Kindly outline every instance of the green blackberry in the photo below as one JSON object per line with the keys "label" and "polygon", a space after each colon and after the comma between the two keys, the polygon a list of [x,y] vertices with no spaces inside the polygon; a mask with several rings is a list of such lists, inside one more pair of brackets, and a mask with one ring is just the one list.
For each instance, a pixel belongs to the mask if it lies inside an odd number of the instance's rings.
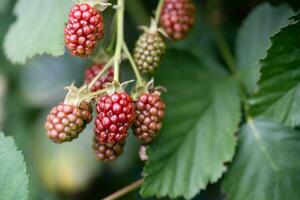
{"label": "green blackberry", "polygon": [[161,58],[165,52],[166,46],[166,45],[161,35],[158,30],[154,30],[150,29],[146,29],[144,33],[140,36],[135,45],[133,56],[136,64],[140,72],[144,74],[151,74],[158,68],[160,64]]}

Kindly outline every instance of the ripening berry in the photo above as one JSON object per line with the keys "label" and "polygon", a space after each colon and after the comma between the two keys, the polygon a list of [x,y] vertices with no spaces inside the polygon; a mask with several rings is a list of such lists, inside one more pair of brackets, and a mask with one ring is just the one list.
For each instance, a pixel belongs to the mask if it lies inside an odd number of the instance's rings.
{"label": "ripening berry", "polygon": [[103,96],[99,99],[96,107],[97,113],[97,117],[95,121],[95,127],[94,132],[98,139],[100,143],[106,143],[119,142],[124,140],[128,135],[128,130],[130,126],[131,126],[135,119],[135,111],[134,107],[133,102],[130,96],[124,92],[116,92],[112,94]]}
{"label": "ripening berry", "polygon": [[97,157],[99,160],[109,162],[107,161],[112,161],[119,157],[123,152],[123,150],[125,142],[123,141],[119,142],[107,143],[100,143],[96,137],[94,137],[93,148]]}
{"label": "ripening berry", "polygon": [[165,0],[162,8],[160,20],[160,23],[163,28],[168,35],[168,36],[174,40],[181,40],[185,38],[188,33],[194,25],[195,21],[195,6],[192,0]]}
{"label": "ripening berry", "polygon": [[91,105],[83,101],[78,107],[71,105],[67,105],[63,103],[57,106],[52,108],[45,124],[45,128],[48,136],[52,141],[56,143],[60,143],[73,140],[73,139],[77,138],[79,134],[83,131],[86,126],[92,119],[92,110]]}
{"label": "ripening berry", "polygon": [[[95,92],[96,91],[101,90],[105,88],[105,84],[108,83],[112,82],[114,77],[113,68],[112,66],[111,68],[109,68],[107,72],[99,78],[91,88],[91,91]],[[89,84],[98,74],[103,68],[104,66],[104,64],[93,64],[93,65],[86,69],[85,72],[85,83]]]}
{"label": "ripening berry", "polygon": [[161,130],[163,117],[164,117],[165,107],[165,103],[161,100],[160,96],[160,92],[156,91],[152,93],[145,93],[141,95],[135,103],[136,115],[136,120],[133,126],[134,132],[135,135],[144,143],[148,143],[152,142],[157,135],[160,130]]}
{"label": "ripening berry", "polygon": [[104,35],[103,33],[104,25],[103,18],[99,11],[94,7],[93,7],[88,4],[84,3],[82,4],[77,4],[73,6],[70,10],[69,14],[69,18],[64,31],[65,33],[65,41],[66,45],[71,52],[75,56],[79,56],[84,57],[90,55],[93,51],[96,45],[97,41],[102,39]]}
{"label": "ripening berry", "polygon": [[158,31],[153,32],[149,31],[146,31],[140,36],[135,45],[134,52],[133,56],[136,64],[140,72],[146,74],[151,74],[158,68],[160,64],[161,58],[165,52],[166,46],[165,42],[164,42],[162,37]]}

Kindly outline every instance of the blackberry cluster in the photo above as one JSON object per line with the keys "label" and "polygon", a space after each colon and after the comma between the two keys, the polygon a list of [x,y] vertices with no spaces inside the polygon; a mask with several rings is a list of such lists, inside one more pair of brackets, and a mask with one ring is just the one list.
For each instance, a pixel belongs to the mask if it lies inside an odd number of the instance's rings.
{"label": "blackberry cluster", "polygon": [[[92,120],[92,112],[91,103],[95,103],[95,99],[97,99],[96,108],[97,113],[94,130],[93,150],[94,150],[98,159],[104,161],[112,161],[122,154],[129,129],[133,124],[134,134],[145,144],[152,142],[161,129],[165,110],[165,105],[160,96],[160,91],[148,92],[149,88],[153,89],[154,87],[152,80],[147,83],[143,80],[139,80],[133,94],[134,100],[138,95],[138,99],[134,102],[128,94],[122,90],[128,82],[121,84],[118,80],[114,80],[114,68],[110,65],[107,72],[99,74],[102,71],[105,64],[101,63],[95,63],[85,70],[84,77],[85,84],[78,88],[73,84],[67,86],[68,92],[65,98],[64,102],[52,108],[46,120],[45,127],[48,136],[54,143],[60,143],[71,141],[79,136],[79,135]],[[138,70],[144,74],[153,74],[155,70],[159,67],[162,57],[166,50],[166,45],[163,36],[166,36],[165,32],[172,38],[176,40],[183,39],[194,23],[195,17],[195,8],[191,0],[165,0],[163,3],[160,22],[165,31],[158,27],[157,21],[152,18],[150,27],[143,27],[144,31],[138,39],[135,45],[133,56],[133,63],[130,55],[123,40],[121,30],[117,30],[117,43],[112,42],[107,49],[95,56],[95,60],[99,58],[101,53],[106,56],[112,55],[111,48],[115,46],[116,51],[114,56],[109,59],[115,63],[118,71],[119,69],[116,63],[122,60],[122,55],[119,51],[124,50],[131,64],[136,63]],[[104,1],[93,1],[84,3],[77,3],[70,9],[67,23],[64,30],[64,37],[66,45],[72,55],[84,57],[91,55],[96,47],[98,41],[102,39],[104,35],[104,23],[102,14],[99,10],[103,10],[111,4]],[[145,145],[140,149],[140,155],[142,160],[148,160],[145,150]],[[122,8],[116,13],[119,17],[117,22],[123,18]],[[135,74],[137,73],[133,65]],[[98,74],[103,76],[98,78]],[[136,74],[138,80],[140,76]],[[98,79],[94,80],[96,76]]]}
{"label": "blackberry cluster", "polygon": [[[103,76],[99,78],[95,84],[91,87],[91,91],[95,92],[96,91],[101,90],[105,88],[105,84],[108,83],[112,82],[114,77],[113,67],[110,67],[107,72]],[[85,72],[85,83],[89,84],[98,74],[103,68],[104,66],[104,64],[93,64],[93,65],[86,69]]]}
{"label": "blackberry cluster", "polygon": [[169,37],[175,40],[181,40],[185,38],[188,33],[194,25],[195,21],[195,6],[192,0],[165,0],[163,4],[162,10],[161,12],[160,23]]}
{"label": "blackberry cluster", "polygon": [[166,45],[162,37],[159,32],[155,31],[156,32],[146,31],[140,36],[135,45],[133,56],[134,59],[140,72],[146,74],[151,74],[159,67],[161,58],[164,53],[165,53]]}
{"label": "blackberry cluster", "polygon": [[90,55],[93,51],[95,47],[97,41],[103,38],[104,34],[103,33],[104,25],[103,18],[99,11],[95,7],[91,7],[89,4],[83,3],[85,4],[77,4],[72,7],[69,13],[69,17],[68,22],[65,28],[65,41],[66,45],[71,52],[75,56],[79,56],[84,57]]}
{"label": "blackberry cluster", "polygon": [[156,91],[152,92],[154,93],[145,93],[141,95],[138,99],[135,104],[136,112],[136,120],[134,124],[134,132],[137,137],[144,143],[149,143],[153,141],[157,134],[160,130],[162,126],[162,122],[164,115],[165,109],[165,105],[163,101],[161,100],[160,96],[160,92]]}
{"label": "blackberry cluster", "polygon": [[60,143],[73,140],[73,139],[77,138],[79,134],[83,131],[86,126],[92,119],[92,110],[91,105],[85,102],[82,102],[79,107],[68,105],[62,103],[51,110],[49,116],[48,114],[47,120],[45,124],[45,128],[48,136],[52,141],[56,143]]}

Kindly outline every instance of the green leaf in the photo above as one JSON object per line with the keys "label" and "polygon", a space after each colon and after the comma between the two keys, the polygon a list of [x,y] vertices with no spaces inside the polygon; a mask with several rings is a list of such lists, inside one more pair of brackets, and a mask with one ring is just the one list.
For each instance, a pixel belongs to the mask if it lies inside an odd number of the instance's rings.
{"label": "green leaf", "polygon": [[261,78],[259,82],[260,90],[249,102],[252,106],[251,113],[254,115],[262,115],[267,118],[270,118],[276,121],[292,127],[296,126],[300,124],[300,56],[300,22],[297,22],[286,27],[272,38],[272,45],[268,52],[267,57],[262,61]]}
{"label": "green leaf", "polygon": [[247,18],[241,27],[238,33],[236,44],[236,49],[237,65],[240,69],[240,74],[241,78],[247,89],[250,94],[258,89],[257,83],[259,79],[260,74],[259,73],[260,67],[259,60],[265,58],[267,49],[271,46],[271,42],[270,37],[279,32],[281,28],[288,24],[290,18],[294,13],[292,9],[286,5],[282,5],[277,7],[273,7],[265,2],[252,11]]}
{"label": "green leaf", "polygon": [[200,12],[197,12],[196,20],[197,22],[194,27],[188,35],[188,37],[181,41],[173,42],[171,42],[167,45],[172,48],[180,50],[184,50],[190,52],[202,62],[212,70],[216,73],[223,75],[227,74],[226,69],[222,66],[221,65],[218,60],[216,60],[214,56],[215,50],[215,43],[214,39],[213,34],[209,26],[205,21],[201,15]]}
{"label": "green leaf", "polygon": [[289,128],[284,127],[276,123],[260,119],[254,121],[250,119],[247,125],[244,126],[240,134],[240,143],[237,152],[238,152],[226,175],[223,183],[223,187],[229,200],[286,200],[299,199],[300,193],[299,187],[300,181],[300,163],[299,159],[300,145],[300,133]]}
{"label": "green leaf", "polygon": [[23,157],[20,151],[18,151],[15,145],[13,138],[9,137],[5,137],[3,133],[0,132],[0,193],[1,199],[12,200],[23,200],[27,199],[28,191],[27,189],[28,185],[28,177],[26,174],[26,168]]}
{"label": "green leaf", "polygon": [[300,20],[300,16],[299,12],[296,16],[292,17],[293,20]]}
{"label": "green leaf", "polygon": [[10,2],[9,0],[1,0],[0,5],[0,13],[3,13],[7,8]]}
{"label": "green leaf", "polygon": [[149,158],[144,170],[145,182],[141,192],[144,197],[155,196],[161,197],[166,195],[172,198],[183,196],[186,198],[191,198],[197,194],[200,189],[204,189],[208,183],[217,181],[226,170],[224,163],[231,160],[234,153],[236,142],[234,134],[238,126],[240,115],[240,105],[239,88],[237,82],[227,77],[217,77],[207,70],[203,66],[197,59],[190,54],[183,51],[169,51],[161,67],[156,79],[156,83],[165,86],[168,91],[164,96],[167,107],[167,111],[162,130],[155,143],[148,148],[147,153]]}
{"label": "green leaf", "polygon": [[37,55],[48,54],[55,56],[64,55],[64,24],[67,20],[68,11],[73,1],[49,0],[19,0],[14,8],[14,12],[17,17],[16,21],[10,28],[5,38],[4,49],[7,56],[13,63],[25,64],[26,60],[32,58]]}

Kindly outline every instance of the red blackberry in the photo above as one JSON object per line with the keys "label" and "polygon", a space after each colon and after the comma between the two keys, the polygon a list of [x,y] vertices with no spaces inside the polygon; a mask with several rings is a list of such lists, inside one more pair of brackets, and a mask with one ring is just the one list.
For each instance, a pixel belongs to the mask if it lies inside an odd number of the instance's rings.
{"label": "red blackberry", "polygon": [[103,39],[103,31],[104,25],[103,18],[99,11],[95,8],[86,3],[81,4],[76,4],[70,9],[68,22],[65,28],[65,41],[68,48],[74,56],[80,56],[84,57],[90,55],[95,47],[97,40]]}
{"label": "red blackberry", "polygon": [[94,131],[100,143],[104,143],[119,142],[124,140],[128,135],[128,130],[135,118],[135,111],[134,106],[132,100],[130,96],[124,92],[115,92],[115,93],[101,97],[98,102],[96,107],[97,111],[97,117],[95,121],[95,127]]}
{"label": "red blackberry", "polygon": [[56,143],[60,143],[73,140],[73,139],[78,137],[79,134],[83,131],[85,127],[92,119],[92,110],[91,105],[83,101],[78,107],[62,103],[59,105],[53,108],[48,116],[45,124],[45,128],[48,136],[52,141]]}
{"label": "red blackberry", "polygon": [[136,115],[136,120],[134,124],[134,134],[144,143],[149,143],[153,141],[157,134],[160,130],[162,126],[162,121],[164,116],[165,106],[164,102],[161,100],[160,96],[160,92],[156,91],[152,93],[145,93],[141,95],[135,103]]}
{"label": "red blackberry", "polygon": [[[102,77],[98,79],[96,83],[91,87],[91,91],[93,91],[94,92],[105,88],[105,84],[108,83],[112,82],[113,80],[114,75],[113,71],[113,67],[111,67]],[[103,68],[104,66],[104,64],[93,64],[93,65],[86,69],[85,72],[85,83],[89,84],[98,74]]]}
{"label": "red blackberry", "polygon": [[194,3],[190,0],[165,0],[163,4],[162,10],[161,12],[160,23],[169,37],[175,40],[180,40],[185,38],[187,34],[193,26],[195,22],[195,7]]}
{"label": "red blackberry", "polygon": [[114,160],[122,154],[125,143],[124,141],[111,143],[100,143],[95,136],[94,139],[93,148],[98,159],[102,161],[112,161]]}

